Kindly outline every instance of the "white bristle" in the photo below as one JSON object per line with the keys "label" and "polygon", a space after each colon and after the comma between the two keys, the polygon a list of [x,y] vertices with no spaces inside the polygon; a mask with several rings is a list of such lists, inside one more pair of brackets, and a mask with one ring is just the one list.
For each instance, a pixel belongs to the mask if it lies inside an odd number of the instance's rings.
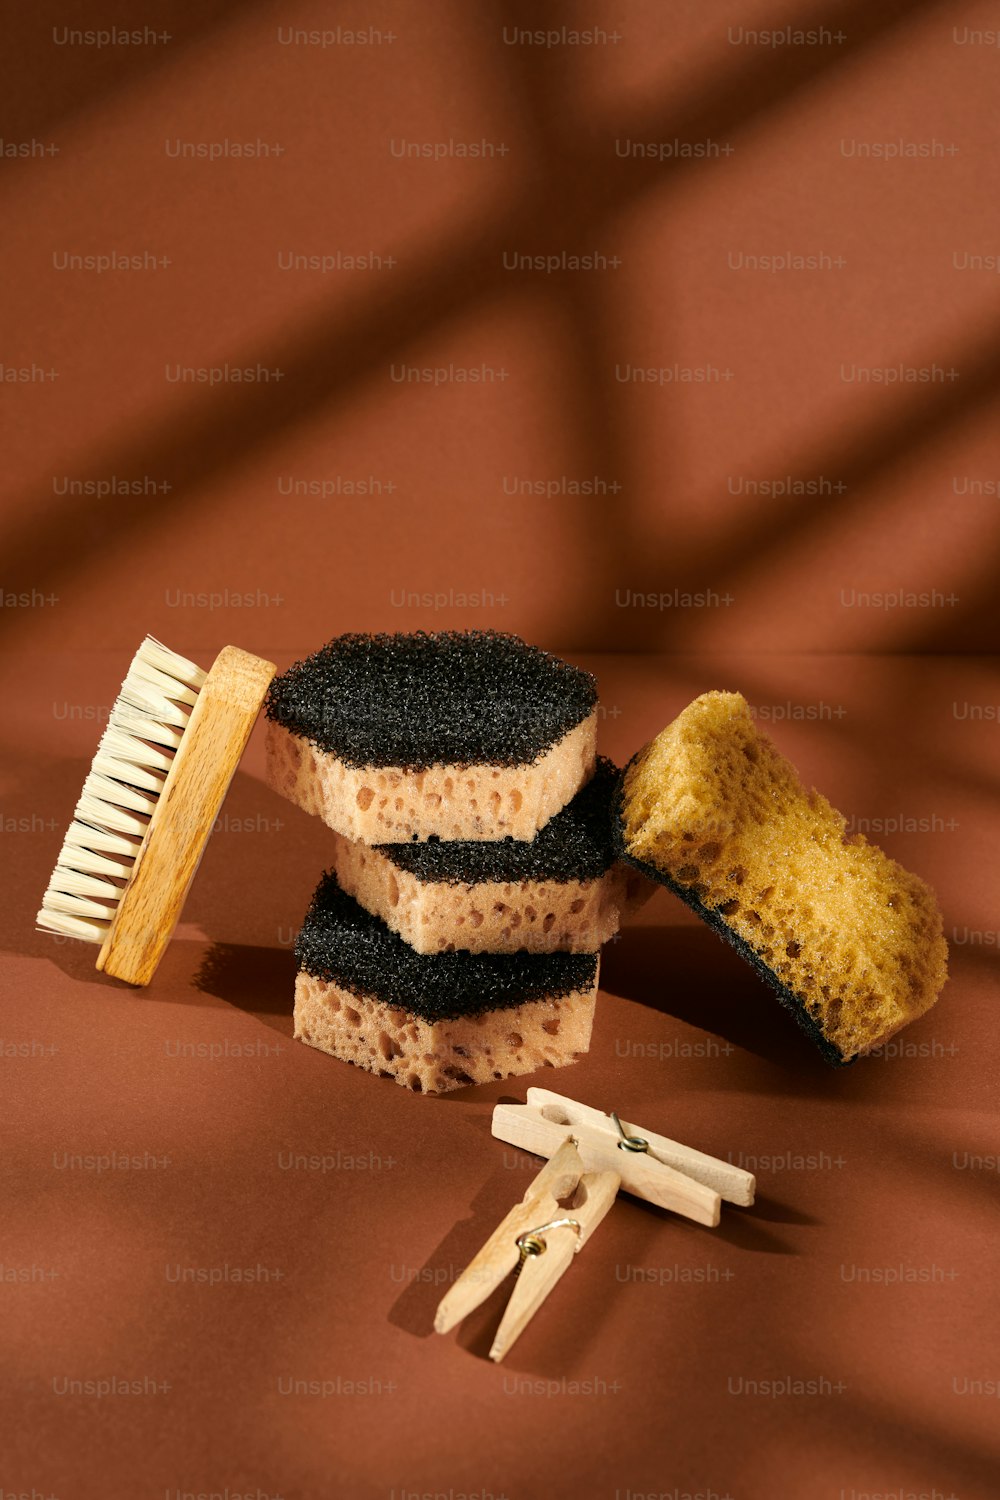
{"label": "white bristle", "polygon": [[131,764],[166,773],[172,765],[173,756],[165,751],[148,744],[121,730],[119,726],[109,724],[105,730],[99,746],[99,751]]}
{"label": "white bristle", "polygon": [[37,929],[80,940],[102,945],[107,936],[110,924],[75,917],[53,910],[46,903],[38,913],[36,919]]}
{"label": "white bristle", "polygon": [[155,807],[157,799],[92,769],[86,779],[77,812],[77,816],[85,820],[92,820],[81,810],[85,801],[96,799],[116,807],[150,815]]}
{"label": "white bristle", "polygon": [[135,683],[144,685],[153,693],[187,705],[193,705],[197,697],[196,690],[179,683],[166,673],[141,661],[135,661],[129,675],[129,680]]}
{"label": "white bristle", "polygon": [[127,728],[137,718],[143,718],[159,724],[176,726],[182,729],[186,726],[189,713],[188,709],[162,694],[157,693],[145,684],[128,679],[123,685],[116,708],[119,714],[119,721],[124,720]]}
{"label": "white bristle", "polygon": [[[130,874],[131,864],[126,864],[119,860],[112,860],[87,848],[73,843],[68,835],[59,854],[58,864],[65,868],[72,868],[82,872],[115,877],[125,879]],[[129,846],[133,853],[137,846],[133,844]]]}
{"label": "white bristle", "polygon": [[130,786],[153,792],[158,797],[162,790],[165,777],[103,752],[100,748],[93,762],[93,771],[105,777],[113,778]]}
{"label": "white bristle", "polygon": [[82,873],[70,867],[57,866],[49,886],[64,895],[91,897],[98,899],[111,898],[116,901],[119,896],[121,888],[107,879],[88,873]]}
{"label": "white bristle", "polygon": [[87,898],[64,893],[50,888],[45,895],[45,907],[51,910],[74,916],[95,918],[108,921],[113,917],[117,900],[111,903],[105,902],[101,903]]}
{"label": "white bristle", "polygon": [[130,865],[138,849],[138,844],[135,839],[107,829],[100,829],[82,822],[74,820],[67,832],[65,842],[66,846],[75,846],[86,851],[100,851],[106,854],[117,854],[124,857]]}
{"label": "white bristle", "polygon": [[208,674],[188,660],[173,653],[152,637],[147,637],[134,657],[111,714],[84,786],[36,921],[41,929],[88,942],[104,943],[123,890],[134,863],[188,721],[189,713]]}
{"label": "white bristle", "polygon": [[147,707],[141,709],[132,703],[126,703],[119,697],[112,711],[112,721],[131,737],[141,741],[150,740],[156,744],[176,750],[180,745],[184,726],[177,727],[150,716],[152,711]]}
{"label": "white bristle", "polygon": [[89,796],[83,795],[77,806],[76,815],[80,821],[91,821],[100,820],[107,828],[125,834],[144,836],[147,824],[143,819],[114,805],[107,802],[99,796]]}
{"label": "white bristle", "polygon": [[177,681],[188,685],[198,691],[204,683],[207,673],[195,664],[173,652],[151,636],[147,636],[136,654],[135,661],[141,661],[155,669],[163,672]]}

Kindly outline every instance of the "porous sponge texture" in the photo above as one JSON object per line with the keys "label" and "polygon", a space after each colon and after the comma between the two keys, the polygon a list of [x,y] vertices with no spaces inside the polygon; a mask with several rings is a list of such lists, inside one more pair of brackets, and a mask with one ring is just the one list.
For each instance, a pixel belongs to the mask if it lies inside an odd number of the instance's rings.
{"label": "porous sponge texture", "polygon": [[620,774],[610,760],[599,756],[594,776],[529,843],[508,838],[500,841],[426,841],[367,846],[334,834],[332,864],[341,887],[419,952],[593,952],[614,935],[624,914],[636,910],[655,886],[616,856],[612,830],[612,802]]}
{"label": "porous sponge texture", "polygon": [[299,970],[351,992],[400,1008],[434,1023],[589,991],[596,986],[598,955],[594,953],[499,954],[458,952],[435,955],[420,955],[342,890],[332,872],[321,879],[294,948]]}
{"label": "porous sponge texture", "polygon": [[698,698],[632,760],[624,773],[619,802],[619,834],[624,855],[677,890],[752,958],[836,1060],[847,1061],[876,1047],[932,1006],[946,978],[947,954],[939,908],[930,887],[860,835],[847,835],[845,818],[818,792],[806,790],[790,764],[756,727],[748,705],[739,693],[709,692]]}
{"label": "porous sponge texture", "polygon": [[575,1062],[589,1047],[597,989],[597,970],[585,989],[504,1008],[437,1022],[300,971],[295,986],[294,1036],[308,1045],[394,1081],[416,1092],[438,1093]]}
{"label": "porous sponge texture", "polygon": [[530,840],[565,806],[592,774],[596,762],[596,709],[533,763],[504,768],[486,764],[466,766],[443,764],[417,771],[391,767],[355,768],[273,720],[267,724],[265,773],[268,784],[306,812],[316,815],[345,837],[371,845],[434,838],[446,840]]}
{"label": "porous sponge texture", "polygon": [[467,885],[500,882],[586,881],[601,877],[617,859],[613,835],[612,804],[620,773],[611,760],[599,755],[592,775],[571,800],[529,841],[517,841],[507,837],[498,841],[432,840],[386,845],[383,851],[396,867],[422,881]]}
{"label": "porous sponge texture", "polygon": [[651,881],[621,861],[592,880],[535,879],[462,882],[422,879],[393,861],[391,850],[431,847],[424,845],[389,845],[373,848],[333,835],[333,868],[341,887],[422,955],[464,950],[474,953],[557,952],[592,953],[617,933],[622,916],[637,909],[654,887]]}

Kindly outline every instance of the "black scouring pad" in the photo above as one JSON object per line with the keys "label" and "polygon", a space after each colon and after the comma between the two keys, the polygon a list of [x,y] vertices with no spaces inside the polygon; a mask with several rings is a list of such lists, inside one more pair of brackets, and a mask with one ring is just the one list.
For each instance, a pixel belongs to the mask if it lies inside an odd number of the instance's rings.
{"label": "black scouring pad", "polygon": [[557,999],[594,986],[598,959],[597,954],[487,954],[453,953],[420,955],[344,893],[331,873],[320,881],[294,948],[299,969],[326,982],[332,982],[354,994],[371,997],[433,1023],[544,999]]}
{"label": "black scouring pad", "polygon": [[266,708],[268,717],[352,767],[398,767],[415,772],[438,764],[508,766],[531,764],[592,713],[598,699],[595,678],[513,635],[486,631],[341,636],[278,676],[271,685]]}
{"label": "black scouring pad", "polygon": [[624,820],[622,803],[625,778],[633,760],[622,771],[612,795],[612,828],[616,857],[668,889],[677,896],[720,937],[726,941],[775,992],[779,1000],[817,1047],[826,1062],[838,1067],[849,1066],[855,1059],[845,1059],[827,1038],[796,995],[765,962],[729,925],[718,909],[707,907],[691,887],[676,882],[663,870],[628,853],[624,835]]}
{"label": "black scouring pad", "polygon": [[499,841],[443,840],[432,838],[422,843],[377,845],[377,850],[398,868],[422,881],[455,884],[585,881],[600,879],[617,858],[612,839],[611,800],[618,780],[618,769],[606,757],[598,757],[594,775],[575,797],[529,841],[508,839]]}

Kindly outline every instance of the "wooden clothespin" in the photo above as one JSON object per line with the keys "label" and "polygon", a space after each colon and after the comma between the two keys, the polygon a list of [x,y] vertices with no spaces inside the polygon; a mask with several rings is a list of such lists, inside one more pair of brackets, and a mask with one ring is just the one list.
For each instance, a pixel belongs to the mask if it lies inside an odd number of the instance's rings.
{"label": "wooden clothespin", "polygon": [[500,1361],[611,1207],[619,1189],[712,1228],[719,1223],[721,1199],[746,1206],[754,1202],[755,1178],[744,1170],[649,1131],[623,1123],[616,1113],[609,1114],[540,1088],[528,1088],[526,1105],[497,1104],[493,1113],[492,1134],[499,1139],[549,1159],[519,1202],[506,1216],[438,1305],[434,1327],[444,1334],[484,1301],[511,1271],[517,1271],[517,1280],[490,1351],[490,1359]]}
{"label": "wooden clothespin", "polygon": [[621,1179],[615,1170],[586,1171],[573,1139],[564,1132],[562,1140],[517,1205],[507,1215],[441,1301],[435,1317],[435,1330],[444,1334],[484,1302],[509,1273],[517,1269],[517,1280],[490,1350],[490,1359],[500,1362],[613,1204]]}
{"label": "wooden clothespin", "polygon": [[495,1137],[539,1155],[553,1157],[571,1132],[586,1171],[614,1170],[620,1174],[624,1191],[713,1228],[719,1223],[721,1199],[746,1207],[754,1202],[755,1178],[751,1173],[645,1129],[623,1124],[615,1113],[609,1114],[541,1088],[528,1088],[526,1105],[497,1104],[493,1112],[492,1132]]}

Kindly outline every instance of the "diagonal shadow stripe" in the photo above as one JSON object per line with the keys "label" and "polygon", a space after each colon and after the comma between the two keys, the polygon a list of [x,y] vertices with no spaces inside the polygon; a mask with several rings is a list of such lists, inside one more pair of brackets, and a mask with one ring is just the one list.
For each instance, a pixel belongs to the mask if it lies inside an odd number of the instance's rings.
{"label": "diagonal shadow stripe", "polygon": [[[615,140],[622,132],[647,139],[727,138],[892,33],[915,14],[938,7],[940,0],[892,1],[873,14],[864,1],[839,10],[834,23],[848,32],[848,41],[834,59],[818,48],[736,62],[711,80],[693,82],[686,97],[657,112],[565,141],[555,171],[549,164],[527,177],[524,195],[509,213],[468,236],[456,251],[451,230],[420,258],[391,294],[377,288],[363,308],[311,313],[293,330],[230,362],[283,368],[288,374],[282,386],[252,385],[217,390],[164,417],[140,438],[113,441],[87,464],[92,469],[171,474],[174,485],[171,518],[192,501],[198,487],[370,379],[395,356],[488,299],[514,295],[502,263],[503,249],[513,241],[533,244],[539,253],[591,233],[642,194],[685,178],[698,167],[677,159],[664,163],[636,159],[611,177],[599,170],[613,158]],[[54,507],[50,492],[38,490],[18,502],[20,517],[5,540],[7,576],[15,587],[52,586],[106,548],[107,525],[85,500]],[[643,556],[647,543],[624,511],[605,539],[618,569]],[[113,512],[117,539],[144,531],[161,518],[141,497],[120,497]],[[596,398],[592,398],[583,424],[593,427]],[[9,631],[19,628],[13,610],[2,624]]]}
{"label": "diagonal shadow stripe", "polygon": [[[681,536],[667,557],[653,549],[629,498],[636,493],[622,418],[622,393],[609,374],[616,360],[606,300],[592,280],[554,282],[549,295],[561,298],[575,319],[563,383],[575,396],[582,470],[624,478],[623,492],[611,507],[601,496],[580,501],[592,578],[604,580],[583,599],[575,618],[564,620],[565,640],[598,650],[609,637],[632,651],[654,651],[695,644],[689,626],[668,613],[651,628],[640,611],[625,618],[611,603],[616,587],[629,583],[640,592],[656,592],[662,585],[665,565],[675,586],[693,591],[703,588],[707,565],[730,586],[758,575],[764,558],[791,551],[813,532],[827,529],[848,511],[871,501],[860,489],[966,414],[987,402],[1000,386],[997,340],[979,339],[964,358],[962,390],[947,392],[881,408],[877,417],[849,434],[846,459],[843,435],[812,445],[822,456],[803,459],[792,476],[805,479],[834,465],[851,486],[850,498],[819,499],[806,506],[794,496],[760,518],[746,511],[725,528],[726,558],[720,559],[715,537],[707,545]],[[549,176],[562,176],[567,166],[567,112],[555,80],[558,72],[542,49],[527,49],[532,58],[515,73],[521,117],[528,122]],[[785,102],[820,73],[852,60],[861,43],[885,39],[889,28],[914,16],[905,5],[860,16],[843,11],[799,22],[850,30],[850,46],[823,60],[821,47],[786,54]],[[961,608],[949,616],[951,649],[967,648],[970,637],[984,650],[998,633],[990,579],[995,559],[981,569],[979,588],[965,588]],[[734,131],[749,123],[764,97],[761,72],[748,79],[744,71],[732,97]],[[525,0],[501,0],[507,26],[556,25],[562,20],[551,3],[540,11]],[[913,638],[890,649],[950,649],[941,639],[945,622],[932,621],[923,631],[914,623]],[[705,135],[716,137],[726,109],[705,108]],[[698,117],[695,104],[687,118]]]}
{"label": "diagonal shadow stripe", "polygon": [[[810,497],[808,505],[794,494],[772,505],[764,516],[747,510],[730,522],[725,533],[728,561],[719,557],[715,540],[680,542],[670,557],[670,582],[682,589],[700,589],[710,568],[735,592],[759,574],[762,560],[792,553],[811,535],[818,539],[847,515],[871,505],[870,485],[938,439],[940,434],[995,401],[1000,393],[1000,325],[999,321],[966,345],[932,357],[962,370],[961,384],[917,386],[894,402],[883,402],[878,412],[845,435],[841,425],[797,459],[774,468],[804,483],[818,473],[835,473],[848,487],[843,495]],[[947,621],[914,622],[908,635],[891,645],[877,644],[874,651],[970,650],[968,635],[981,630],[975,650],[991,652],[1000,646],[996,580],[1000,573],[1000,534],[993,550],[980,557],[976,584],[971,582]],[[687,648],[698,649],[691,626],[668,616],[653,631],[641,615],[625,620],[611,602],[604,617],[606,631],[614,621],[614,637],[622,650],[661,651],[683,638]],[[617,585],[645,592],[661,589],[663,560],[637,537],[630,572],[608,583],[608,601]],[[602,523],[609,533],[619,518],[605,514]],[[585,619],[593,626],[595,601],[590,599]],[[595,524],[602,524],[601,512],[595,510]]]}
{"label": "diagonal shadow stripe", "polygon": [[[45,15],[43,7],[10,8],[4,24],[5,46],[0,74],[0,95],[4,102],[3,135],[17,141],[67,130],[78,116],[95,108],[179,62],[185,53],[206,41],[220,29],[260,8],[254,0],[200,0],[180,17],[175,5],[161,5],[161,15],[150,14],[152,7],[145,7],[140,21],[125,0],[116,5],[101,5],[98,16],[64,13],[81,7],[63,6],[64,15]],[[52,32],[117,28],[132,32],[146,29],[171,35],[168,42],[95,48],[55,43]],[[75,64],[75,73],[54,83],[41,59]],[[20,163],[0,157],[0,169],[17,170]]]}

